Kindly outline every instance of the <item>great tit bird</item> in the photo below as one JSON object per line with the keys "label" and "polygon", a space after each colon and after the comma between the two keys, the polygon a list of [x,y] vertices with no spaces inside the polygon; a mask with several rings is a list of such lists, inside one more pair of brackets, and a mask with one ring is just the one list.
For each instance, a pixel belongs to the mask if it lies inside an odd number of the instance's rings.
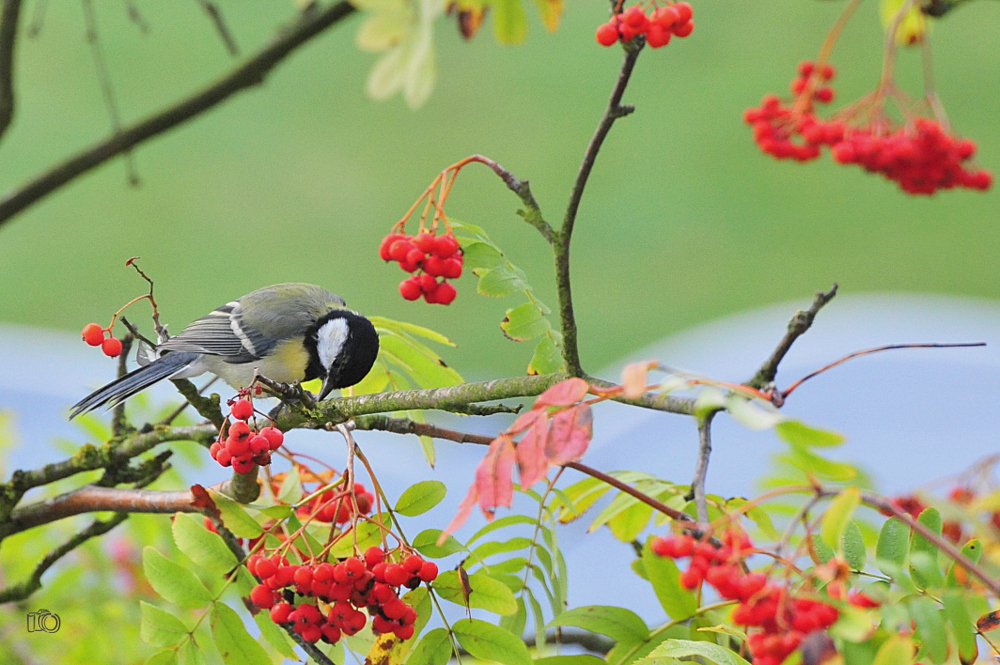
{"label": "great tit bird", "polygon": [[180,333],[155,347],[154,360],[103,387],[73,406],[70,419],[108,403],[113,407],[162,379],[187,378],[210,372],[237,389],[249,386],[256,371],[275,382],[292,383],[320,378],[324,381],[318,398],[324,399],[330,391],[356,384],[368,374],[378,356],[379,340],[375,327],[369,319],[347,308],[343,298],[317,286],[301,283],[285,283],[262,288],[220,307],[189,325]]}

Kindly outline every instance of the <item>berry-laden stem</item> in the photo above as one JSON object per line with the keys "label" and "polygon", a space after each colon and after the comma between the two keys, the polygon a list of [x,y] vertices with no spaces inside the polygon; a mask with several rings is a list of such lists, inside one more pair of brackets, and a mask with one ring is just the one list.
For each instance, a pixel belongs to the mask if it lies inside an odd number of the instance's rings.
{"label": "berry-laden stem", "polygon": [[828,32],[817,55],[815,67],[816,74],[810,76],[805,87],[799,95],[796,104],[796,112],[804,112],[807,106],[812,105],[813,93],[819,82],[819,72],[828,64],[832,51],[844,29],[863,0],[851,0],[844,8],[837,20]]}
{"label": "berry-laden stem", "polygon": [[633,106],[620,104],[637,59],[644,45],[644,40],[636,39],[624,44],[625,56],[617,80],[607,107],[587,148],[575,182],[561,227],[555,234],[553,245],[563,344],[563,356],[567,372],[572,376],[583,377],[584,373],[579,356],[577,327],[573,308],[570,275],[570,246],[573,230],[579,207],[587,182],[603,142],[617,119],[630,114],[635,110]]}

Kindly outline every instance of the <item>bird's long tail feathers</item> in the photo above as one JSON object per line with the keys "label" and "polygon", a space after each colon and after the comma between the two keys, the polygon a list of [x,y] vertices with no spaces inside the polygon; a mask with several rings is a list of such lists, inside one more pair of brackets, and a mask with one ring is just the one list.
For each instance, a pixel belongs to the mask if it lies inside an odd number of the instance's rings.
{"label": "bird's long tail feathers", "polygon": [[145,366],[141,367],[110,383],[84,398],[74,406],[70,415],[70,419],[106,404],[114,406],[161,380],[175,375],[186,369],[199,358],[200,354],[185,352],[171,352]]}

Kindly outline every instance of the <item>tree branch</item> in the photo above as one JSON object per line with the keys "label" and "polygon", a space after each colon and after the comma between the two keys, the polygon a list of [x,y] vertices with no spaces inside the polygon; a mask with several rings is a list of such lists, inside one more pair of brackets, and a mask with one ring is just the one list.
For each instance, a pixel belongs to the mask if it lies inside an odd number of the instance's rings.
{"label": "tree branch", "polygon": [[4,135],[12,120],[15,108],[14,79],[15,49],[21,5],[21,0],[3,0],[0,10],[0,138]]}
{"label": "tree branch", "polygon": [[633,112],[635,107],[621,105],[621,100],[628,83],[638,56],[644,44],[642,38],[625,44],[625,57],[607,108],[587,148],[573,188],[561,228],[555,235],[553,244],[556,269],[556,277],[563,341],[563,354],[567,370],[571,376],[584,376],[579,356],[577,330],[573,308],[570,278],[570,244],[575,221],[581,200],[590,174],[604,140],[616,120]]}
{"label": "tree branch", "polygon": [[4,537],[71,516],[91,512],[112,511],[124,513],[154,513],[201,512],[192,504],[194,497],[190,490],[175,491],[147,490],[143,489],[102,487],[94,485],[87,485],[63,494],[18,508],[11,513],[10,521],[2,525],[2,532]]}
{"label": "tree branch", "polygon": [[774,382],[780,363],[798,337],[805,333],[811,326],[817,313],[836,296],[838,286],[836,282],[828,292],[817,292],[812,305],[806,310],[797,312],[789,322],[786,333],[770,356],[762,365],[755,375],[745,385],[758,390],[764,389]]}
{"label": "tree branch", "polygon": [[24,600],[41,587],[41,577],[51,566],[68,553],[85,542],[92,537],[105,534],[126,519],[128,515],[124,513],[119,513],[107,521],[96,520],[88,527],[71,538],[62,545],[48,553],[37,565],[28,579],[16,585],[0,590],[0,604]]}
{"label": "tree branch", "polygon": [[695,501],[699,523],[709,523],[705,486],[710,456],[712,448],[711,441],[711,424],[716,412],[712,411],[702,418],[698,419],[699,445],[699,453],[694,476],[691,486],[691,497]]}
{"label": "tree branch", "polygon": [[191,406],[204,418],[211,422],[217,428],[221,428],[225,418],[221,409],[221,397],[215,393],[207,397],[201,394],[204,389],[198,389],[192,381],[185,379],[171,379],[171,381],[187,402]]}
{"label": "tree branch", "polygon": [[[208,110],[240,91],[261,84],[268,73],[298,48],[355,11],[354,7],[347,1],[341,1],[321,11],[304,14],[294,26],[282,33],[256,55],[224,77],[196,94],[137,123],[75,155],[0,200],[0,226],[40,199],[115,156]],[[5,0],[4,8],[17,3],[12,0]]]}
{"label": "tree branch", "polygon": [[432,424],[422,423],[407,419],[396,418],[380,415],[373,415],[369,416],[362,416],[354,419],[356,430],[377,430],[403,434],[412,434],[420,436],[429,436],[434,438],[453,441],[459,443],[472,443],[480,445],[488,445],[493,441],[493,437],[473,434],[442,428]]}
{"label": "tree branch", "polygon": [[553,241],[553,228],[545,221],[539,206],[530,189],[528,180],[520,180],[512,173],[503,168],[499,163],[487,157],[478,154],[470,157],[471,160],[481,163],[491,168],[505,183],[509,189],[519,196],[527,209],[517,211],[526,221],[537,229],[551,245]]}

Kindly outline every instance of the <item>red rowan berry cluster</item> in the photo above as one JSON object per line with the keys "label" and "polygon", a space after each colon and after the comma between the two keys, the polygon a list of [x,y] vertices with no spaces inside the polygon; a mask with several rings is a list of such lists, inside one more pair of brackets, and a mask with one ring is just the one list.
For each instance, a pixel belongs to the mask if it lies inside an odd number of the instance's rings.
{"label": "red rowan berry cluster", "polygon": [[292,624],[293,628],[305,641],[335,643],[344,635],[354,635],[366,626],[369,615],[372,619],[372,629],[379,634],[393,634],[402,641],[413,637],[417,611],[400,598],[400,587],[412,589],[437,578],[438,566],[413,553],[397,562],[388,561],[391,553],[373,545],[362,556],[347,558],[336,563],[314,562],[298,565],[290,564],[285,557],[252,555],[247,559],[247,569],[263,582],[252,589],[249,599],[259,608],[269,610],[271,619],[277,624]]}
{"label": "red rowan berry cluster", "polygon": [[282,446],[284,439],[283,432],[274,426],[267,426],[257,430],[248,422],[255,412],[252,403],[249,399],[241,398],[234,401],[231,406],[231,417],[235,420],[224,429],[225,435],[220,435],[220,439],[211,444],[210,451],[212,458],[225,468],[231,466],[237,473],[249,473],[255,465],[268,465],[271,461],[271,454]]}
{"label": "red rowan berry cluster", "polygon": [[654,49],[667,45],[673,36],[681,38],[689,36],[694,28],[692,6],[686,2],[677,2],[663,7],[648,6],[654,8],[651,14],[647,16],[645,9],[640,5],[630,7],[619,14],[615,14],[607,23],[601,25],[596,32],[596,39],[602,46],[611,46],[619,41],[627,42],[639,35],[645,35],[647,44]]}
{"label": "red rowan berry cluster", "polygon": [[88,323],[82,330],[82,338],[89,346],[100,346],[104,354],[110,357],[116,357],[120,355],[123,347],[121,340],[114,337],[110,328],[106,329],[96,323]]}
{"label": "red rowan berry cluster", "polygon": [[691,556],[690,566],[679,578],[685,588],[693,590],[706,580],[723,598],[739,601],[731,617],[735,624],[750,627],[760,627],[761,631],[749,634],[747,643],[755,665],[779,665],[798,647],[805,636],[813,631],[826,629],[836,621],[839,615],[837,608],[822,601],[794,595],[787,586],[770,583],[765,572],[746,572],[742,559],[753,548],[749,538],[740,529],[728,529],[719,536],[723,546],[718,547],[708,542],[700,542],[687,535],[672,536],[654,539],[651,546],[655,554],[676,559]]}
{"label": "red rowan berry cluster", "polygon": [[392,232],[382,240],[379,252],[384,261],[396,261],[404,271],[414,274],[400,283],[399,290],[404,299],[412,301],[419,299],[422,295],[427,303],[448,305],[456,298],[457,290],[446,280],[459,278],[463,271],[463,255],[458,241],[450,231],[438,236],[423,230],[415,236]]}
{"label": "red rowan berry cluster", "polygon": [[[760,106],[749,109],[744,113],[744,121],[753,128],[753,136],[761,151],[778,159],[792,159],[803,162],[818,158],[824,145],[829,147],[834,161],[840,164],[857,164],[869,172],[878,173],[895,182],[907,193],[930,195],[939,190],[960,187],[985,191],[993,184],[990,171],[966,168],[978,148],[973,141],[952,136],[936,120],[918,117],[898,127],[881,112],[882,97],[878,91],[863,102],[834,115],[832,120],[823,120],[815,112],[815,103],[828,103],[834,99],[833,88],[822,83],[833,79],[834,71],[830,65],[818,66],[808,61],[800,64],[798,77],[790,84],[795,99],[785,105],[776,95],[765,95]],[[837,119],[839,114],[847,120],[860,115],[868,118],[866,124],[856,125]]]}

